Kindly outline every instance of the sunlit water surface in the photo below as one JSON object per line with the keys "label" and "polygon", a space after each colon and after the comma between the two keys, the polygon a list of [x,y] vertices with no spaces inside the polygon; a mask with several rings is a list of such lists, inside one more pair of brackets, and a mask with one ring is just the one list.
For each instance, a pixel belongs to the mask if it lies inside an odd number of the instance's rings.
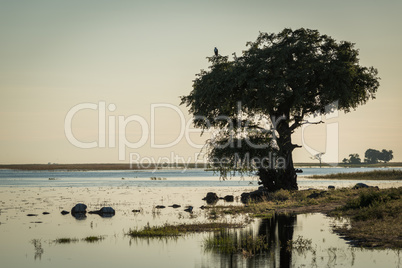
{"label": "sunlit water surface", "polygon": [[[184,172],[176,170],[166,170],[153,172],[145,171],[97,171],[77,172],[63,171],[51,172],[45,171],[33,172],[6,170],[0,170],[0,253],[1,267],[199,267],[395,267],[399,267],[401,260],[398,251],[386,250],[364,250],[353,248],[331,231],[331,226],[335,224],[343,224],[321,214],[311,214],[288,216],[277,216],[269,220],[256,220],[246,228],[238,232],[251,232],[264,235],[270,240],[271,250],[264,255],[246,259],[239,255],[230,256],[206,250],[203,242],[211,233],[192,234],[174,239],[133,239],[125,234],[131,229],[170,223],[191,223],[208,221],[204,211],[199,207],[206,204],[202,199],[209,191],[217,192],[218,196],[233,195],[237,197],[234,203],[226,203],[221,199],[216,205],[227,204],[240,205],[238,198],[242,192],[254,190],[258,186],[256,178],[243,178],[237,177],[223,181],[211,172],[200,170],[192,170]],[[103,218],[94,214],[88,214],[84,220],[78,220],[70,215],[60,215],[62,210],[70,211],[76,203],[85,203],[89,210],[96,210],[104,206],[111,206],[117,211],[113,218]],[[300,188],[325,188],[329,185],[340,187],[347,187],[361,181],[312,180],[300,176],[298,182]],[[285,251],[282,245],[300,236],[312,240],[312,249],[305,251]],[[368,169],[326,169],[304,169],[303,176],[322,173],[362,171]],[[365,181],[370,185],[377,185],[382,188],[402,186],[400,182],[382,181]],[[88,236],[103,236],[104,240],[94,243],[90,243],[79,240]],[[60,244],[53,242],[59,238],[74,238],[80,241],[67,244]],[[184,211],[184,207],[189,205],[194,206],[194,213],[190,214]],[[230,216],[226,220],[236,222],[244,219]],[[178,203],[183,207],[175,209],[167,206]],[[166,205],[166,209],[155,209],[155,205]],[[51,214],[42,215],[43,211]],[[37,241],[35,249],[33,240]],[[141,212],[131,212],[135,209]]]}

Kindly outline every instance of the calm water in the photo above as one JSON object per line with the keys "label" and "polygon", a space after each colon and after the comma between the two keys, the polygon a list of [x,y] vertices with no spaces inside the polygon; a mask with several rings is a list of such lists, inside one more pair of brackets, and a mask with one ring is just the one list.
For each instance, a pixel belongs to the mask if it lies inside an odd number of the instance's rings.
{"label": "calm water", "polygon": [[[41,187],[120,187],[128,186],[131,187],[231,187],[241,187],[253,185],[257,186],[257,176],[245,177],[235,176],[230,179],[224,180],[220,180],[218,175],[211,171],[205,171],[201,169],[193,169],[189,170],[167,170],[145,171],[62,171],[30,171],[8,170],[0,170],[0,186]],[[356,181],[320,180],[315,180],[307,179],[304,177],[320,174],[327,174],[351,172],[359,172],[375,170],[384,170],[384,168],[303,168],[303,172],[299,176],[298,182],[301,189],[313,187],[317,188],[326,187],[330,184],[336,184],[340,186],[351,186]],[[389,182],[366,181],[370,184],[377,183],[386,185]],[[151,178],[156,178],[156,180],[151,180]],[[392,168],[395,169],[402,169],[402,168]]]}
{"label": "calm water", "polygon": [[[0,253],[1,267],[201,267],[400,267],[401,259],[397,251],[385,250],[364,250],[352,248],[330,230],[333,224],[343,224],[321,214],[277,216],[269,220],[256,220],[246,228],[235,232],[249,232],[265,235],[270,244],[269,252],[261,256],[245,259],[241,256],[230,256],[206,250],[202,242],[213,233],[195,234],[170,240],[158,239],[132,239],[125,235],[131,228],[141,228],[148,224],[152,226],[167,223],[191,223],[208,221],[205,214],[199,207],[205,204],[202,199],[209,190],[215,192],[220,196],[231,194],[237,197],[243,192],[257,188],[256,178],[244,178],[236,177],[226,181],[221,181],[213,173],[200,170],[192,170],[185,172],[170,170],[152,172],[146,171],[127,171],[49,172],[45,171],[35,172],[0,170]],[[77,203],[85,203],[89,210],[96,210],[103,206],[111,206],[117,211],[113,218],[102,218],[97,215],[89,215],[83,220],[77,220],[70,215],[60,215],[61,210],[70,210]],[[300,188],[325,188],[330,184],[338,187],[352,185],[358,181],[337,181],[311,180],[300,177],[299,182]],[[287,251],[282,247],[289,240],[296,240],[299,236],[312,240],[312,249],[307,251]],[[92,235],[105,237],[102,241],[90,244],[84,241],[68,244],[58,244],[53,241],[59,238],[72,238],[81,239]],[[322,169],[304,169],[303,175],[325,173],[362,171],[368,169],[352,169],[324,168]],[[377,182],[369,181],[368,184],[383,187],[402,186],[399,182]],[[169,207],[159,210],[155,209],[156,205],[169,205],[177,203],[183,207],[175,209]],[[184,213],[184,206],[194,205],[194,214]],[[242,222],[242,218],[229,216],[221,220]],[[32,242],[33,238],[40,242],[36,249]],[[220,200],[217,205],[230,204]],[[140,213],[133,213],[132,209],[140,209]],[[237,200],[232,205],[241,205]],[[161,180],[150,180],[152,176]],[[38,214],[29,218],[27,214]],[[42,215],[43,211],[51,214]]]}

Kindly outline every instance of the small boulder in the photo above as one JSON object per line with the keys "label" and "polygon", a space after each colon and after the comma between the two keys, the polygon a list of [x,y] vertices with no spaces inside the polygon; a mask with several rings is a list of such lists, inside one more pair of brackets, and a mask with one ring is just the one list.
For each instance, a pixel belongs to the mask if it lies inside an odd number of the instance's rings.
{"label": "small boulder", "polygon": [[45,215],[49,215],[51,213],[47,212],[44,212],[41,214]]}
{"label": "small boulder", "polygon": [[158,205],[154,208],[161,209],[165,208],[167,207],[162,205]]}
{"label": "small boulder", "polygon": [[241,194],[241,202],[245,204],[249,202],[250,200],[258,202],[260,202],[267,198],[267,197],[269,194],[269,193],[266,188],[265,188],[261,186],[256,190],[252,192],[247,193],[245,192]]}
{"label": "small boulder", "polygon": [[351,188],[354,189],[359,189],[364,188],[368,188],[371,187],[366,184],[362,183],[357,183],[356,185]]}
{"label": "small boulder", "polygon": [[225,201],[228,202],[234,202],[234,196],[232,195],[226,195],[224,198]]}
{"label": "small boulder", "polygon": [[106,214],[115,215],[115,210],[111,207],[102,207],[99,211],[100,214]]}
{"label": "small boulder", "polygon": [[66,215],[70,213],[71,212],[69,212],[65,210],[61,211],[62,216],[63,215]]}
{"label": "small boulder", "polygon": [[216,193],[210,192],[208,192],[206,196],[207,197],[202,198],[208,203],[206,204],[215,204],[219,199],[219,198]]}
{"label": "small boulder", "polygon": [[135,213],[141,212],[142,211],[138,209],[134,209],[134,210],[131,211]]}
{"label": "small boulder", "polygon": [[37,214],[28,214],[26,215],[30,217],[39,216]]}
{"label": "small boulder", "polygon": [[86,219],[86,210],[87,206],[84,204],[78,203],[80,204],[76,204],[71,210],[71,212],[72,216],[78,220],[82,220]]}
{"label": "small boulder", "polygon": [[90,211],[89,214],[97,214],[102,217],[111,217],[115,215],[115,210],[111,207],[103,207],[99,210],[95,211]]}
{"label": "small boulder", "polygon": [[358,183],[353,187],[351,188],[353,189],[357,189],[368,188],[372,188],[379,189],[379,187],[377,186],[370,186],[366,184],[362,183]]}
{"label": "small boulder", "polygon": [[180,206],[182,205],[174,204],[168,207],[177,208],[182,207]]}
{"label": "small boulder", "polygon": [[187,207],[184,211],[191,213],[193,212],[193,206],[187,206]]}
{"label": "small boulder", "polygon": [[335,188],[335,186],[331,185],[329,185],[328,188],[330,190],[334,190]]}
{"label": "small boulder", "polygon": [[87,206],[84,204],[78,203],[80,204],[76,204],[71,210],[72,215],[73,214],[77,214],[80,213],[85,214],[86,212]]}

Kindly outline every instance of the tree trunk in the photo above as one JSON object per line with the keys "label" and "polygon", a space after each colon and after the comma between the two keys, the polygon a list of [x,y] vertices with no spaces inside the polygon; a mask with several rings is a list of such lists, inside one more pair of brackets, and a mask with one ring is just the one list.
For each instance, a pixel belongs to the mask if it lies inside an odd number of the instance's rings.
{"label": "tree trunk", "polygon": [[287,119],[289,118],[287,113],[285,119],[278,122],[275,122],[275,116],[271,120],[276,123],[275,129],[277,133],[276,142],[278,149],[278,155],[276,159],[276,163],[269,168],[260,168],[258,174],[260,178],[261,183],[268,191],[272,192],[276,191],[280,189],[291,190],[298,190],[297,181],[297,176],[293,161],[292,154],[294,148],[299,147],[291,143],[291,137],[292,131],[290,127]]}

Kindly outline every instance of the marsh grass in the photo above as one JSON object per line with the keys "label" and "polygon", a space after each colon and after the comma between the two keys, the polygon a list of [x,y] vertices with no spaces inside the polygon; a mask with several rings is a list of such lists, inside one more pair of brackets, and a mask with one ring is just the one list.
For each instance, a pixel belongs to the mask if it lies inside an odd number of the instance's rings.
{"label": "marsh grass", "polygon": [[[207,214],[210,219],[214,219],[224,215],[233,215],[246,214],[252,217],[263,218],[271,218],[275,212],[294,212],[298,213],[313,212],[328,212],[338,206],[344,205],[349,198],[355,197],[359,194],[360,190],[355,190],[348,188],[343,188],[329,191],[311,190],[290,191],[286,190],[281,190],[274,193],[269,193],[262,202],[255,202],[251,201],[247,204],[243,206],[206,206]],[[311,197],[314,193],[317,197]]]}
{"label": "marsh grass", "polygon": [[365,172],[340,173],[335,174],[317,175],[309,176],[306,178],[315,179],[328,179],[351,180],[402,180],[402,170],[398,170],[392,169],[394,170],[377,170]]}
{"label": "marsh grass", "polygon": [[221,254],[242,254],[245,258],[249,257],[269,251],[269,246],[266,241],[266,237],[262,235],[252,236],[254,234],[250,233],[243,235],[226,229],[222,229],[210,236],[204,240],[204,244],[205,250],[215,252]]}
{"label": "marsh grass", "polygon": [[82,240],[89,243],[93,243],[98,242],[104,239],[104,237],[102,236],[89,236],[83,239]]}
{"label": "marsh grass", "polygon": [[355,245],[367,247],[398,248],[402,247],[402,218],[402,187],[378,190],[376,189],[361,189],[357,197],[349,199],[346,204],[332,211],[329,215],[340,217],[350,217],[350,226],[335,227],[334,231],[341,235]]}
{"label": "marsh grass", "polygon": [[290,191],[282,190],[275,193],[268,194],[263,202],[250,202],[246,205],[242,206],[207,206],[206,209],[212,211],[211,215],[215,218],[226,215],[236,216],[237,215],[247,215],[251,217],[269,218],[276,213],[314,213],[319,212],[328,214],[330,216],[342,218],[350,218],[350,226],[334,227],[334,231],[349,240],[352,244],[365,247],[398,248],[402,248],[402,200],[402,187],[397,188],[381,189],[374,188],[360,189],[342,188],[326,191],[312,190]]}
{"label": "marsh grass", "polygon": [[302,236],[298,236],[297,239],[293,240],[289,240],[287,243],[287,250],[290,251],[295,250],[300,253],[301,252],[303,252],[313,250],[312,245],[312,240],[310,239],[303,238]]}
{"label": "marsh grass", "polygon": [[104,239],[104,236],[89,236],[82,239],[74,238],[59,238],[53,241],[54,243],[59,244],[65,244],[76,243],[80,241],[88,242],[89,243],[93,243],[98,242]]}
{"label": "marsh grass", "polygon": [[207,223],[181,224],[175,225],[166,224],[161,226],[150,226],[149,223],[141,230],[135,229],[129,229],[128,235],[132,237],[143,237],[147,238],[160,237],[158,238],[165,237],[176,237],[185,234],[189,233],[206,232],[218,230],[224,228],[241,228],[245,225],[237,223],[217,222],[209,222]]}
{"label": "marsh grass", "polygon": [[65,244],[74,243],[79,241],[79,239],[75,238],[59,238],[53,241],[57,244]]}

